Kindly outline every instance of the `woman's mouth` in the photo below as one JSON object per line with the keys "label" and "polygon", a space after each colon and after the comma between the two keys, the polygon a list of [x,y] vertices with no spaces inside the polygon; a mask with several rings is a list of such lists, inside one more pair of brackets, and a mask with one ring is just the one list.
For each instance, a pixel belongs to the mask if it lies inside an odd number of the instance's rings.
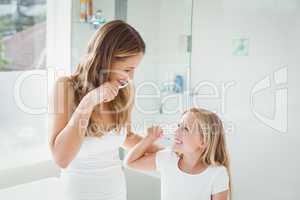
{"label": "woman's mouth", "polygon": [[121,88],[119,89],[123,88],[127,86],[129,82],[126,80],[118,80],[118,81],[120,84],[119,88]]}

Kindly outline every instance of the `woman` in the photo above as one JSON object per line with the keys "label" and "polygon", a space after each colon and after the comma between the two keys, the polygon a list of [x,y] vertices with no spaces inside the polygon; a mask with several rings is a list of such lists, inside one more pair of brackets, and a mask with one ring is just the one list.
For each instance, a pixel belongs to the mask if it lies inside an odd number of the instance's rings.
{"label": "woman", "polygon": [[[131,132],[130,119],[133,103],[134,92],[130,81],[133,77],[134,71],[142,59],[145,52],[145,45],[143,40],[137,31],[125,22],[119,20],[115,20],[106,24],[96,32],[89,43],[87,51],[81,62],[77,67],[75,73],[68,77],[59,78],[55,84],[53,100],[52,129],[49,143],[52,154],[55,161],[62,169],[61,179],[68,199],[77,200],[99,200],[103,199],[118,200],[126,200],[126,185],[118,154],[118,150],[119,146],[129,149],[141,140],[141,137]],[[153,145],[148,152],[156,151],[158,147]]]}

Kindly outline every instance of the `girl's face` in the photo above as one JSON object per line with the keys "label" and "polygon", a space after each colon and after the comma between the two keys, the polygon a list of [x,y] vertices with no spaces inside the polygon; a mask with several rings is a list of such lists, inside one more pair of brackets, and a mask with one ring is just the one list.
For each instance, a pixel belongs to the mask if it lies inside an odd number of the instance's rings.
{"label": "girl's face", "polygon": [[184,153],[193,153],[197,151],[202,150],[205,148],[202,131],[200,129],[196,118],[193,113],[189,112],[186,112],[182,117],[179,124],[178,123],[178,127],[175,131],[175,141],[173,146],[173,150],[177,152]]}
{"label": "girl's face", "polygon": [[119,61],[112,63],[110,77],[109,75],[109,80],[112,81],[117,81],[122,85],[126,84],[129,81],[133,79],[134,75],[134,70],[136,69],[143,57],[143,53],[139,53],[139,54],[132,56],[128,58],[123,61]]}

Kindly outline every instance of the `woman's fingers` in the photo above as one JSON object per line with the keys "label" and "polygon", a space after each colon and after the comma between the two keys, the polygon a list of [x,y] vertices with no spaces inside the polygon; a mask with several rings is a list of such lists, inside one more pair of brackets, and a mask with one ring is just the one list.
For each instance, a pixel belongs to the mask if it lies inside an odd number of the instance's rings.
{"label": "woman's fingers", "polygon": [[118,95],[119,89],[119,83],[116,81],[112,82],[109,82],[105,83],[104,90],[105,95],[104,93],[105,98],[104,101],[107,102],[111,101],[112,100]]}

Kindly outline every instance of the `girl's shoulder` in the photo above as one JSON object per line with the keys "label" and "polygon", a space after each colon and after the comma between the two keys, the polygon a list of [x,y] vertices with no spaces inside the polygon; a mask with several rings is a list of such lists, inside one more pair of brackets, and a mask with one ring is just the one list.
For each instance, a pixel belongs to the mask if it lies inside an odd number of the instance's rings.
{"label": "girl's shoulder", "polygon": [[228,190],[230,186],[230,179],[227,168],[224,166],[220,165],[218,166],[210,166],[212,170],[213,169],[214,170],[212,174],[212,193],[213,195],[218,193],[224,191]]}
{"label": "girl's shoulder", "polygon": [[210,164],[209,169],[211,173],[211,175],[213,179],[224,178],[225,178],[225,179],[229,176],[228,171],[226,167],[222,165],[211,165]]}
{"label": "girl's shoulder", "polygon": [[160,156],[164,158],[165,159],[171,159],[175,160],[180,158],[179,157],[176,152],[175,152],[170,148],[167,148],[163,149],[157,152],[157,156]]}
{"label": "girl's shoulder", "polygon": [[221,165],[211,165],[207,167],[214,173],[216,173],[227,172],[227,168],[225,166]]}
{"label": "girl's shoulder", "polygon": [[216,171],[223,171],[228,169],[224,166],[222,165],[221,165],[211,165],[208,167]]}
{"label": "girl's shoulder", "polygon": [[157,152],[156,153],[156,164],[158,169],[162,169],[168,166],[174,166],[174,162],[175,163],[177,162],[179,158],[178,155],[169,148],[166,148]]}

